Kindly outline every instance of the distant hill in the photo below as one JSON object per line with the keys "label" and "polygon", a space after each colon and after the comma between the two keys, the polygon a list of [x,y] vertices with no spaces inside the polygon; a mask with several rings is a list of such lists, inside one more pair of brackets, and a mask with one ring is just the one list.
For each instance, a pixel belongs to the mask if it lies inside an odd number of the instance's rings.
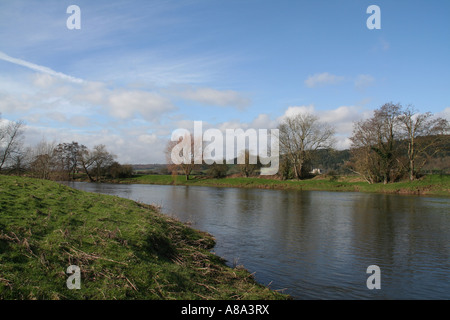
{"label": "distant hill", "polygon": [[133,169],[134,172],[140,174],[168,174],[167,165],[165,164],[133,164],[135,165],[131,165]]}
{"label": "distant hill", "polygon": [[344,174],[350,172],[345,168],[345,164],[350,158],[350,150],[338,150],[323,149],[315,151],[312,163],[313,168],[321,169],[322,173],[326,173],[330,171],[334,171],[339,174]]}
{"label": "distant hill", "polygon": [[[337,174],[347,174],[351,172],[346,167],[346,162],[350,160],[351,155],[350,150],[340,150],[323,149],[315,151],[312,163],[312,168],[320,169],[322,173],[326,173],[333,171]],[[446,136],[441,145],[438,152],[431,157],[423,168],[423,173],[450,173],[450,146],[448,136]],[[169,174],[166,164],[138,164],[132,165],[134,172],[140,174]],[[228,174],[238,173],[239,171],[235,164],[228,165]],[[209,167],[210,166],[204,165],[199,169],[194,171],[197,174],[205,174]],[[423,142],[422,140],[430,139],[432,137],[417,137],[417,142]],[[399,148],[406,148],[406,142],[404,141],[400,143]]]}
{"label": "distant hill", "polygon": [[[344,163],[349,160],[350,154],[349,150],[338,151],[334,150],[318,150],[316,155],[314,158],[313,167],[321,169],[321,171],[325,173],[332,170],[342,174],[346,172],[344,167]],[[138,174],[169,174],[166,164],[133,164],[132,167],[134,172]],[[236,164],[232,164],[227,166],[229,167],[228,174],[231,174],[239,172],[239,169],[237,169]],[[202,165],[198,170],[194,170],[198,173],[203,173],[210,167],[207,165]]]}

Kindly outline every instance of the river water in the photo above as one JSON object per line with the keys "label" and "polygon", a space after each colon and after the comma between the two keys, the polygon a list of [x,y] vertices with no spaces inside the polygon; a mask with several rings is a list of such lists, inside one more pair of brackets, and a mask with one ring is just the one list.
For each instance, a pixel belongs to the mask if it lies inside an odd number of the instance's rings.
{"label": "river water", "polygon": [[[257,281],[274,289],[283,289],[295,299],[450,299],[450,198],[339,192],[270,190],[184,186],[100,184],[76,182],[68,185],[82,190],[114,195],[160,206],[163,213],[185,222],[190,222],[194,228],[209,232],[215,237],[217,243],[213,251],[227,260],[230,266],[241,265],[253,273]],[[380,267],[379,277],[380,289],[368,289],[367,280],[373,275],[366,270],[371,264]]]}

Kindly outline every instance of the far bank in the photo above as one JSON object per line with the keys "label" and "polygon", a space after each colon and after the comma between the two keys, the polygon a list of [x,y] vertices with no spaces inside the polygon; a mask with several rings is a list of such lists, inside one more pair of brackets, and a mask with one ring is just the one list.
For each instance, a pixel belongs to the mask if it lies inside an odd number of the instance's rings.
{"label": "far bank", "polygon": [[443,196],[450,196],[450,175],[428,175],[413,181],[405,181],[386,184],[369,184],[356,176],[317,176],[313,179],[297,180],[279,180],[270,178],[254,177],[229,177],[217,179],[204,176],[191,176],[188,181],[184,176],[158,175],[136,175],[131,178],[115,179],[104,181],[110,183],[145,184],[170,185],[204,186],[219,187],[252,188],[268,189],[287,190],[343,191],[350,192],[368,192],[398,194],[424,195]]}

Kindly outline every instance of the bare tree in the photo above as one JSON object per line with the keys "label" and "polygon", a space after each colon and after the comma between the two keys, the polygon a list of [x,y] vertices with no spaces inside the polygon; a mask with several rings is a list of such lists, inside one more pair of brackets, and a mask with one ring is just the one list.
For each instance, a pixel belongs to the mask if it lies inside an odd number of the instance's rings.
{"label": "bare tree", "polygon": [[353,134],[351,138],[352,144],[350,151],[351,153],[351,158],[348,164],[349,169],[363,177],[370,184],[379,182],[380,163],[377,154],[372,149],[372,147],[376,142],[374,133],[375,129],[372,125],[372,121],[365,120],[354,123],[353,128]]}
{"label": "bare tree", "polygon": [[23,132],[24,122],[20,120],[18,121],[6,121],[0,119],[0,171],[7,165],[9,161],[18,156],[21,151],[22,144],[21,143],[21,139]]}
{"label": "bare tree", "polygon": [[79,161],[84,171],[88,177],[91,183],[95,181],[92,176],[90,170],[91,172],[91,169],[94,164],[94,156],[93,152],[89,150],[86,146],[82,145],[80,149],[79,156]]}
{"label": "bare tree", "polygon": [[56,146],[55,151],[55,155],[57,159],[57,163],[59,164],[61,170],[66,173],[66,177],[73,180],[77,171],[79,162],[79,158],[81,147],[78,142],[73,142],[71,143],[61,143]]}
{"label": "bare tree", "polygon": [[[442,141],[449,129],[447,120],[440,118],[433,118],[431,113],[420,114],[411,106],[404,108],[398,104],[387,103],[375,111],[372,118],[354,123],[351,151],[352,157],[350,164],[350,169],[364,177],[370,183],[382,182],[386,184],[390,181],[398,179],[407,172],[410,180],[414,180],[418,172],[434,154],[438,153],[441,149],[439,145],[445,145]],[[420,159],[420,163],[416,162]]]}
{"label": "bare tree", "polygon": [[50,179],[52,171],[54,171],[55,167],[55,150],[56,148],[55,143],[49,143],[42,139],[34,148],[30,148],[29,152],[30,170],[33,176],[42,179]]}
{"label": "bare tree", "polygon": [[[189,177],[194,169],[199,167],[202,163],[202,153],[203,149],[201,137],[196,138],[191,134],[187,132],[176,141],[168,141],[167,146],[165,151],[168,170],[174,175],[181,171],[185,176],[188,181]],[[199,159],[195,159],[197,155],[201,155]],[[197,144],[195,141],[197,138]]]}
{"label": "bare tree", "polygon": [[396,128],[399,124],[399,117],[402,107],[398,104],[386,103],[381,108],[374,111],[374,116],[369,119],[357,122],[354,125],[352,137],[350,139],[352,142],[351,150],[352,154],[352,170],[361,175],[370,183],[380,182],[381,181],[385,184],[392,180],[391,178],[400,175],[396,169],[398,148],[396,148],[398,143],[398,133]]}
{"label": "bare tree", "polygon": [[377,154],[380,162],[380,172],[384,185],[390,181],[392,171],[396,163],[396,146],[397,142],[396,139],[398,136],[395,128],[399,125],[398,117],[402,107],[398,104],[386,103],[380,109],[375,110],[373,119],[371,120],[375,130],[373,133],[375,134],[376,143],[370,147]]}
{"label": "bare tree", "polygon": [[245,153],[242,156],[244,163],[238,163],[237,165],[242,174],[244,174],[246,178],[247,177],[251,176],[255,171],[261,167],[261,163],[258,161],[258,157],[256,157],[256,163],[251,163],[251,159],[252,157],[250,151],[247,149],[241,152]]}
{"label": "bare tree", "polygon": [[[449,131],[449,124],[447,120],[442,118],[433,118],[432,113],[428,112],[420,114],[414,107],[409,106],[399,115],[399,121],[403,132],[406,138],[408,146],[407,154],[408,164],[409,178],[411,181],[415,179],[418,172],[426,163],[428,159],[441,150],[439,143],[443,135]],[[418,159],[422,159],[419,164],[415,163]]]}
{"label": "bare tree", "polygon": [[293,167],[295,178],[299,179],[304,176],[304,166],[311,158],[314,151],[321,149],[331,148],[334,143],[334,129],[326,123],[319,122],[319,118],[309,113],[301,113],[299,114],[285,118],[278,127],[279,131],[280,152],[286,156]]}
{"label": "bare tree", "polygon": [[115,161],[113,160],[117,157],[115,155],[107,151],[106,146],[102,144],[94,146],[94,147],[91,154],[92,158],[92,164],[95,171],[96,177],[96,181],[99,181],[103,171]]}

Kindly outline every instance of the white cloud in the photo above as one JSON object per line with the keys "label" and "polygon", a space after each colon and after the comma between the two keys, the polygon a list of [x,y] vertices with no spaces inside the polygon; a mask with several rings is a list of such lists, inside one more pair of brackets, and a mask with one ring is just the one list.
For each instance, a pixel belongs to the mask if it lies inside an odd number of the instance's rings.
{"label": "white cloud", "polygon": [[46,89],[55,85],[56,79],[55,77],[50,75],[46,73],[34,73],[32,77],[32,79],[33,85],[39,88],[41,88]]}
{"label": "white cloud", "polygon": [[149,121],[157,121],[160,115],[166,112],[175,110],[175,107],[170,100],[156,93],[143,91],[131,90],[133,91],[121,89],[122,90],[111,92],[108,99],[108,105],[107,107],[112,116],[121,119],[125,119],[132,118],[137,113],[141,115],[145,119]]}
{"label": "white cloud", "polygon": [[[336,85],[341,83],[346,79],[342,76],[339,76],[331,74],[327,72],[322,73],[318,73],[308,77],[305,81],[305,85],[310,88],[320,87],[328,85]],[[375,81],[374,77],[368,74],[360,74],[355,77],[354,83],[355,89],[362,90],[368,87],[373,85]]]}
{"label": "white cloud", "polygon": [[260,114],[251,122],[250,126],[251,128],[260,129],[275,129],[278,125],[278,124],[276,120],[272,120],[269,115],[265,114]]}
{"label": "white cloud", "polygon": [[335,143],[334,148],[337,150],[344,150],[349,149],[352,143],[350,139],[347,137],[339,135],[336,135],[335,138]]}
{"label": "white cloud", "polygon": [[158,140],[158,137],[154,134],[141,134],[143,135],[139,135],[137,140],[142,143],[149,145],[153,144],[154,143]]}
{"label": "white cloud", "polygon": [[318,117],[318,121],[327,123],[331,125],[335,128],[336,136],[335,134],[336,142],[335,149],[345,149],[350,147],[350,142],[349,137],[351,136],[354,122],[368,117],[370,116],[370,112],[358,106],[341,106],[334,109],[322,110],[317,110],[314,105],[309,105],[307,106],[291,106],[287,108],[282,116],[277,119],[278,123],[282,121],[285,117],[289,117],[301,113],[309,113]]}
{"label": "white cloud", "polygon": [[88,117],[81,115],[78,115],[71,117],[69,120],[70,125],[74,127],[89,127],[92,123],[91,119]]}
{"label": "white cloud", "polygon": [[[157,121],[162,114],[176,110],[174,104],[167,98],[157,92],[125,88],[109,88],[105,83],[85,81],[78,83],[67,82],[56,76],[44,73],[37,73],[14,86],[14,91],[10,88],[4,89],[0,85],[0,110],[12,114],[16,114],[22,118],[29,118],[37,120],[47,118],[61,123],[81,125],[86,124],[86,120],[80,117],[101,118],[105,120],[128,120],[138,116],[147,121]],[[9,79],[0,79],[0,83],[7,82]],[[34,115],[39,113],[40,117]]]}
{"label": "white cloud", "polygon": [[304,113],[314,113],[315,111],[315,109],[314,105],[311,105],[307,106],[292,106],[288,107],[284,114],[279,118],[279,121],[286,117],[291,117],[297,114]]}
{"label": "white cloud", "polygon": [[251,101],[238,92],[231,90],[223,90],[223,91],[210,88],[191,88],[180,91],[173,91],[174,95],[186,100],[190,100],[199,103],[203,105],[216,106],[221,106],[223,107],[228,106],[235,107],[241,109],[249,106]]}
{"label": "white cloud", "polygon": [[344,79],[344,77],[331,74],[327,72],[323,72],[325,73],[319,73],[308,77],[305,81],[305,85],[310,88],[318,87],[328,85],[333,85],[341,83]]}
{"label": "white cloud", "polygon": [[33,102],[27,99],[25,94],[18,95],[12,94],[7,93],[0,91],[0,111],[5,113],[9,113],[16,112],[18,113],[30,110],[33,106]]}
{"label": "white cloud", "polygon": [[438,113],[435,114],[435,116],[443,118],[449,121],[450,121],[450,107],[448,107],[446,108],[442,111]]}
{"label": "white cloud", "polygon": [[354,83],[356,89],[361,90],[362,90],[374,84],[375,80],[375,78],[370,75],[366,74],[361,74],[357,76]]}
{"label": "white cloud", "polygon": [[143,163],[162,163],[165,161],[164,156],[164,150],[167,140],[152,134],[144,133],[131,132],[125,129],[119,130],[102,129],[102,130],[86,132],[68,128],[56,128],[41,126],[27,125],[24,132],[26,145],[34,146],[44,139],[49,142],[55,142],[56,144],[64,142],[76,141],[92,149],[97,144],[104,144],[111,153],[117,155],[117,160],[121,163],[128,163],[132,164]]}
{"label": "white cloud", "polygon": [[262,129],[275,129],[278,125],[278,120],[270,118],[270,116],[266,114],[258,114],[254,119],[248,122],[243,122],[236,119],[219,123],[218,124],[210,125],[209,124],[203,127],[213,127],[218,129],[225,133],[226,129],[243,129],[241,130],[253,129],[257,130]]}

